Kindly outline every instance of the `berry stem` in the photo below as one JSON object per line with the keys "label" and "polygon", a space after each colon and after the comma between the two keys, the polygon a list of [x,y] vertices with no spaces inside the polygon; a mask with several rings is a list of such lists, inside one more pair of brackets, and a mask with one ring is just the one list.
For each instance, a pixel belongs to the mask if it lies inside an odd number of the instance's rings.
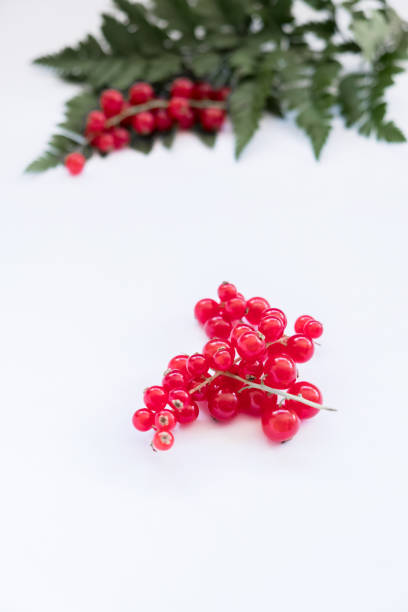
{"label": "berry stem", "polygon": [[188,391],[190,392],[188,393],[192,394],[197,391],[209,384],[214,380],[220,375],[223,373],[219,371],[216,372],[204,381]]}

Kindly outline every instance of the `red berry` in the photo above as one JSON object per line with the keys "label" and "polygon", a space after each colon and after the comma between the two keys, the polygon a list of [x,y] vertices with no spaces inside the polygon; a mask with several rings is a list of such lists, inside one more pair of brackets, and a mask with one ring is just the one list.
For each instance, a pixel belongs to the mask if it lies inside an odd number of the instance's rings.
{"label": "red berry", "polygon": [[219,338],[224,340],[228,339],[231,332],[231,324],[223,319],[221,316],[217,316],[208,320],[204,325],[204,329],[206,333],[209,338]]}
{"label": "red berry", "polygon": [[265,401],[266,397],[266,393],[258,389],[254,388],[248,388],[242,390],[239,394],[239,406],[241,411],[252,416],[260,416],[264,408]]}
{"label": "red berry", "polygon": [[297,372],[295,363],[291,357],[281,354],[269,358],[265,364],[264,371],[267,376],[265,384],[273,388],[280,389],[287,389],[296,379]]}
{"label": "red berry", "polygon": [[188,109],[188,110],[183,116],[178,119],[178,124],[181,129],[185,130],[189,129],[194,125],[195,121],[195,115],[192,109]]}
{"label": "red berry", "polygon": [[240,319],[244,316],[246,309],[246,303],[245,299],[239,297],[235,297],[225,302],[224,307],[224,316],[227,320],[231,321],[235,321]]}
{"label": "red berry", "polygon": [[273,316],[281,320],[284,326],[285,329],[287,325],[287,318],[284,312],[281,310],[277,308],[269,308],[262,313],[262,318],[266,317]]}
{"label": "red berry", "polygon": [[229,96],[232,90],[228,87],[224,87],[217,89],[213,90],[212,94],[211,95],[211,99],[218,101],[226,101]]}
{"label": "red berry", "polygon": [[174,357],[169,361],[168,365],[168,369],[171,370],[178,370],[182,372],[184,376],[185,375],[187,374],[187,362],[189,357],[190,356],[182,354],[184,355],[178,355]]}
{"label": "red berry", "polygon": [[282,337],[284,330],[284,325],[281,319],[274,316],[269,316],[267,317],[262,317],[262,318],[259,324],[259,331],[264,335],[266,342],[274,342]]}
{"label": "red berry", "polygon": [[236,297],[237,293],[237,288],[231,283],[227,282],[223,282],[218,288],[217,292],[220,300],[222,301],[220,302],[225,302],[232,299]]}
{"label": "red berry", "polygon": [[175,413],[177,417],[178,422],[182,424],[186,424],[190,423],[194,421],[198,418],[199,414],[199,410],[197,405],[194,401],[190,400],[189,404],[183,404],[183,406],[175,408]]}
{"label": "red berry", "polygon": [[255,297],[247,300],[247,309],[246,318],[250,323],[255,325],[259,324],[262,314],[265,310],[269,308],[269,303],[264,298],[260,297]]}
{"label": "red berry", "polygon": [[278,355],[282,355],[282,354],[290,357],[289,353],[286,348],[286,343],[285,345],[286,340],[283,341],[285,342],[277,341],[276,341],[270,345],[267,349],[267,353],[268,357],[272,357]]}
{"label": "red berry", "polygon": [[219,304],[213,300],[209,298],[202,299],[195,305],[194,312],[196,318],[202,325],[211,318],[218,315],[220,311]]}
{"label": "red berry", "polygon": [[161,131],[161,132],[170,130],[173,124],[173,120],[166,108],[159,108],[155,113],[155,123],[157,130]]}
{"label": "red berry", "polygon": [[280,408],[273,410],[269,408],[262,413],[262,425],[265,435],[270,439],[276,442],[282,442],[292,439],[299,429],[300,422],[296,413],[284,408]]}
{"label": "red berry", "polygon": [[198,100],[209,99],[210,99],[213,92],[213,90],[211,86],[208,82],[199,82],[195,84],[193,94],[193,98]]}
{"label": "red berry", "polygon": [[226,371],[230,369],[234,361],[233,354],[231,350],[224,348],[220,348],[222,349],[217,350],[213,356],[211,360],[211,367],[216,370]]}
{"label": "red berry", "polygon": [[229,342],[217,339],[210,339],[205,345],[203,349],[203,353],[207,358],[211,360],[213,356],[218,350],[223,349],[229,349],[232,353],[232,348]]}
{"label": "red berry", "polygon": [[231,335],[231,341],[234,346],[235,346],[237,342],[239,337],[244,333],[248,332],[249,331],[254,331],[254,330],[250,325],[243,323],[238,323],[233,329]]}
{"label": "red berry", "polygon": [[144,82],[140,82],[135,84],[130,88],[129,93],[129,98],[131,105],[140,105],[145,103],[153,99],[154,95],[154,91],[150,84]]}
{"label": "red berry", "polygon": [[186,78],[177,78],[172,84],[170,95],[173,97],[187,98],[191,98],[195,89],[195,85],[190,79]]}
{"label": "red berry", "polygon": [[177,388],[179,389],[173,389],[169,391],[168,398],[168,402],[170,406],[174,409],[179,409],[188,404],[191,403],[191,398],[189,394],[185,388],[183,389]]}
{"label": "red berry", "polygon": [[132,125],[135,131],[140,134],[145,135],[149,134],[153,132],[155,128],[155,118],[152,112],[148,111],[144,111],[139,113],[138,113],[132,117]]}
{"label": "red berry", "polygon": [[226,114],[224,110],[219,108],[213,107],[201,109],[199,116],[201,124],[204,130],[212,132],[215,131],[219,131],[221,127],[224,122]]}
{"label": "red berry", "polygon": [[190,391],[199,385],[209,378],[209,375],[204,375],[189,381],[187,388],[189,393],[192,400],[197,401],[202,401],[207,399],[210,385],[208,384],[205,385],[198,390],[193,392]]}
{"label": "red berry", "polygon": [[84,156],[81,153],[76,152],[69,154],[65,157],[64,164],[68,171],[72,176],[77,175],[81,173],[84,167],[86,160]]}
{"label": "red berry", "polygon": [[132,420],[132,422],[135,428],[140,431],[147,431],[151,429],[153,425],[155,417],[153,412],[145,408],[142,408],[134,413]]}
{"label": "red berry", "polygon": [[297,333],[303,333],[304,331],[304,327],[307,322],[313,319],[314,318],[308,315],[302,315],[296,319],[295,326],[294,326],[296,334]]}
{"label": "red berry", "polygon": [[[298,381],[290,386],[288,389],[288,393],[295,395],[300,395],[305,399],[314,402],[318,404],[322,404],[323,400],[320,390],[314,384],[303,381]],[[312,407],[295,400],[290,399],[286,399],[284,403],[285,407],[296,412],[300,419],[304,419],[311,418],[321,411],[317,408]]]}
{"label": "red berry", "polygon": [[296,334],[288,338],[286,348],[289,354],[295,362],[299,363],[303,363],[311,359],[314,353],[314,344],[311,339],[301,334]]}
{"label": "red berry", "polygon": [[144,392],[144,402],[147,408],[154,411],[158,411],[163,409],[167,405],[168,396],[167,392],[163,388],[159,386],[154,386],[147,388]]}
{"label": "red berry", "polygon": [[113,89],[108,89],[103,92],[100,99],[100,104],[102,109],[107,118],[114,116],[118,114],[122,111],[124,103],[123,97],[120,91]]}
{"label": "red berry", "polygon": [[165,430],[169,431],[175,427],[177,423],[176,415],[170,410],[164,409],[164,410],[157,412],[154,417],[154,423],[157,430]]}
{"label": "red berry", "polygon": [[164,451],[169,450],[173,446],[174,442],[174,438],[173,434],[169,431],[157,431],[154,436],[152,444],[155,449],[159,451]]}
{"label": "red berry", "polygon": [[315,320],[311,320],[307,322],[306,322],[304,326],[304,334],[309,337],[313,339],[316,339],[320,337],[323,333],[323,325],[319,322]]}
{"label": "red berry", "polygon": [[168,111],[170,116],[174,119],[178,121],[184,117],[189,117],[191,110],[189,103],[187,99],[182,97],[174,97],[169,100]]}
{"label": "red berry", "polygon": [[97,148],[103,153],[107,153],[113,150],[114,146],[114,140],[112,134],[108,132],[103,132],[95,137],[93,144]]}
{"label": "red berry", "polygon": [[262,375],[263,371],[263,361],[254,361],[250,362],[243,360],[241,360],[238,365],[238,375],[242,378],[252,381],[258,379]]}
{"label": "red berry", "polygon": [[188,359],[187,364],[187,368],[188,374],[192,377],[198,377],[204,375],[208,373],[209,365],[209,361],[207,357],[201,354],[197,353],[192,355]]}
{"label": "red berry", "polygon": [[86,128],[87,132],[91,133],[96,134],[100,132],[104,129],[106,121],[106,117],[104,113],[98,110],[94,110],[89,113],[87,117]]}
{"label": "red berry", "polygon": [[264,356],[266,349],[265,341],[263,340],[257,332],[253,331],[248,332],[244,333],[238,338],[237,343],[237,351],[242,358],[247,361],[255,361],[260,359]]}
{"label": "red berry", "polygon": [[171,370],[166,372],[162,380],[162,386],[168,394],[172,389],[186,389],[186,382],[184,376],[182,372],[177,370]]}
{"label": "red berry", "polygon": [[210,395],[208,403],[208,408],[210,413],[216,420],[225,421],[232,419],[237,414],[238,410],[239,401],[236,393],[232,391],[226,391],[220,388]]}
{"label": "red berry", "polygon": [[[132,116],[131,115],[124,117],[121,121],[121,125],[130,126],[132,125]],[[125,101],[124,102],[122,110],[122,113],[127,110],[132,106],[129,102]]]}
{"label": "red berry", "polygon": [[112,133],[114,144],[114,149],[118,150],[122,149],[128,145],[130,141],[130,136],[128,131],[124,128],[116,127],[112,129]]}

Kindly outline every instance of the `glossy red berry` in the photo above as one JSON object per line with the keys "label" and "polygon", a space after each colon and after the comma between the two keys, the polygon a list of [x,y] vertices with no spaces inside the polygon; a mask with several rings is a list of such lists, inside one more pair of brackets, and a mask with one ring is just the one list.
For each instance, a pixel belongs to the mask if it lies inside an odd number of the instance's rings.
{"label": "glossy red berry", "polygon": [[231,332],[231,324],[223,319],[221,316],[215,316],[208,320],[204,325],[204,329],[206,333],[209,338],[217,338],[225,340],[228,339]]}
{"label": "glossy red berry", "polygon": [[197,419],[199,415],[199,409],[196,403],[191,399],[189,403],[183,404],[181,407],[177,407],[174,409],[178,422],[182,424],[187,424],[191,423]]}
{"label": "glossy red berry", "polygon": [[211,318],[219,315],[220,309],[219,304],[215,301],[209,298],[204,298],[197,302],[194,309],[194,314],[197,320],[202,324]]}
{"label": "glossy red berry", "polygon": [[281,310],[277,308],[267,308],[262,314],[262,318],[273,316],[281,320],[283,324],[284,328],[286,328],[287,324],[287,318],[284,312]]}
{"label": "glossy red berry", "polygon": [[225,302],[232,299],[236,297],[237,293],[237,288],[231,283],[227,282],[223,282],[218,288],[217,292],[220,300],[221,302]]}
{"label": "glossy red berry", "polygon": [[150,84],[144,82],[140,82],[135,84],[130,88],[129,93],[129,98],[131,105],[140,105],[145,103],[153,99],[154,95],[154,91]]}
{"label": "glossy red berry", "polygon": [[233,354],[231,350],[224,348],[220,348],[222,349],[217,350],[213,356],[211,360],[211,367],[216,370],[225,371],[229,370],[233,363]]}
{"label": "glossy red berry", "polygon": [[184,376],[187,374],[187,363],[189,356],[185,354],[181,354],[183,355],[178,355],[174,357],[169,361],[168,365],[168,369],[171,370],[178,370],[182,372]]}
{"label": "glossy red berry", "polygon": [[170,370],[165,373],[162,382],[162,386],[167,393],[174,389],[186,389],[186,382],[184,376],[182,372],[177,370]]}
{"label": "glossy red berry", "polygon": [[296,379],[297,371],[295,362],[291,357],[281,354],[269,358],[265,364],[264,370],[267,377],[265,381],[265,385],[278,389],[287,389]]}
{"label": "glossy red berry", "polygon": [[157,431],[154,436],[152,444],[155,449],[159,451],[164,451],[169,450],[173,446],[174,442],[174,437],[171,431]]}
{"label": "glossy red berry", "polygon": [[235,298],[230,299],[224,303],[224,318],[230,321],[236,321],[242,318],[246,311],[246,300],[242,298],[238,297],[233,297]]}
{"label": "glossy red berry", "polygon": [[187,371],[190,376],[195,378],[208,373],[209,365],[209,359],[205,355],[198,353],[192,355],[188,358],[187,365]]}
{"label": "glossy red berry", "polygon": [[[290,386],[288,389],[288,393],[301,396],[305,399],[319,404],[323,404],[323,398],[319,389],[311,383],[303,381],[298,381]],[[311,418],[321,411],[317,408],[312,407],[292,399],[286,399],[284,403],[285,407],[296,412],[300,419],[304,419]]]}
{"label": "glossy red berry", "polygon": [[168,111],[170,116],[174,119],[178,121],[184,117],[190,115],[191,108],[189,104],[188,99],[181,97],[174,97],[169,100]]}
{"label": "glossy red berry", "polygon": [[89,113],[87,117],[86,126],[87,132],[90,133],[96,134],[104,130],[106,121],[106,116],[102,111],[94,110]]}
{"label": "glossy red berry", "polygon": [[107,118],[114,116],[118,114],[122,111],[124,103],[123,97],[120,91],[113,89],[108,89],[103,92],[100,99],[100,104],[102,109]]}
{"label": "glossy red berry", "polygon": [[69,154],[65,157],[64,164],[70,174],[74,176],[80,174],[84,167],[86,160],[82,154],[78,152],[74,152]]}
{"label": "glossy red berry", "polygon": [[254,331],[250,331],[240,335],[237,341],[237,351],[242,358],[247,361],[255,361],[260,359],[264,356],[266,349],[265,341],[258,333]]}
{"label": "glossy red berry", "polygon": [[130,141],[130,137],[129,132],[124,128],[120,127],[114,127],[111,133],[113,137],[114,147],[115,150],[119,150],[124,148],[128,145]]}
{"label": "glossy red berry", "polygon": [[238,396],[239,398],[239,406],[241,411],[252,416],[261,416],[264,407],[266,396],[265,392],[255,388],[248,388],[241,390]]}
{"label": "glossy red berry", "polygon": [[306,336],[301,334],[295,334],[287,339],[286,349],[295,362],[300,363],[306,362],[311,359],[314,353],[314,344],[312,340]]}
{"label": "glossy red berry", "polygon": [[199,114],[200,122],[204,130],[210,132],[219,131],[223,124],[225,119],[226,114],[224,110],[219,108],[213,107],[209,107],[201,110]]}
{"label": "glossy red berry", "polygon": [[186,78],[178,78],[172,83],[170,95],[173,97],[187,98],[191,98],[195,89],[195,85],[190,79]]}
{"label": "glossy red berry", "polygon": [[274,410],[268,409],[264,410],[262,414],[262,425],[265,435],[274,442],[284,442],[290,440],[299,431],[300,422],[296,413],[290,410],[283,408],[279,408]]}
{"label": "glossy red berry", "polygon": [[103,153],[107,153],[113,150],[114,146],[114,141],[112,133],[108,132],[103,132],[95,137],[93,144]]}
{"label": "glossy red berry", "polygon": [[213,92],[213,90],[211,86],[208,82],[199,82],[195,84],[193,92],[193,98],[197,100],[199,100],[210,99]]}
{"label": "glossy red berry", "polygon": [[158,412],[154,415],[154,424],[157,430],[165,430],[169,431],[175,427],[177,423],[176,415],[171,410],[165,409]]}
{"label": "glossy red berry", "polygon": [[138,113],[132,117],[132,125],[135,131],[139,134],[145,135],[149,134],[153,132],[155,128],[155,118],[152,112],[148,111],[144,111],[139,113]]}
{"label": "glossy red berry", "polygon": [[286,348],[286,339],[282,340],[284,341],[276,341],[270,345],[267,349],[267,353],[268,357],[272,357],[278,355],[282,355],[282,354],[290,357],[289,353]]}
{"label": "glossy red berry", "polygon": [[313,319],[313,320],[306,322],[304,326],[304,334],[309,337],[313,339],[316,339],[320,337],[323,333],[323,325],[319,322]]}
{"label": "glossy red berry", "polygon": [[262,318],[259,324],[259,331],[264,335],[266,342],[273,342],[281,338],[283,334],[284,330],[284,325],[281,319],[274,316],[270,316],[266,317],[262,317]]}
{"label": "glossy red berry", "polygon": [[238,323],[233,329],[231,335],[231,342],[235,347],[239,337],[244,333],[248,332],[249,331],[254,331],[254,328],[247,324],[243,323]]}
{"label": "glossy red berry", "polygon": [[224,87],[217,89],[213,90],[212,94],[211,95],[211,99],[218,101],[226,101],[229,96],[232,90],[228,87]]}
{"label": "glossy red berry", "polygon": [[195,121],[195,114],[193,110],[189,108],[187,112],[178,119],[178,124],[181,129],[185,130],[189,129],[194,125]]}
{"label": "glossy red berry", "polygon": [[294,328],[296,333],[303,333],[304,331],[304,327],[307,322],[313,319],[314,318],[308,315],[302,315],[296,319]]}
{"label": "glossy red berry", "polygon": [[249,381],[253,381],[257,379],[262,375],[263,371],[263,361],[254,361],[250,362],[243,360],[241,360],[238,365],[237,372],[240,377],[248,380]]}
{"label": "glossy red berry", "polygon": [[162,387],[158,386],[153,386],[148,388],[144,392],[144,402],[147,408],[154,411],[160,411],[166,406],[168,398],[168,394]]}
{"label": "glossy red berry", "polygon": [[159,108],[155,113],[155,123],[157,130],[162,132],[170,130],[173,124],[173,120],[166,108]]}
{"label": "glossy red berry", "polygon": [[203,349],[203,353],[207,358],[211,360],[211,359],[216,352],[221,349],[227,349],[232,351],[231,345],[228,341],[224,341],[219,339],[211,339],[204,345]]}
{"label": "glossy red berry", "polygon": [[177,388],[169,391],[168,398],[168,402],[170,406],[174,409],[178,409],[183,407],[183,405],[188,405],[191,401],[191,397],[186,388]]}
{"label": "glossy red berry", "polygon": [[269,303],[264,298],[260,297],[255,297],[247,300],[247,309],[246,318],[250,323],[255,325],[259,324],[261,318],[264,311],[269,308]]}
{"label": "glossy red berry", "polygon": [[154,423],[155,416],[153,412],[145,408],[142,408],[134,413],[132,420],[132,422],[135,428],[140,431],[147,431],[151,429]]}
{"label": "glossy red berry", "polygon": [[210,395],[208,403],[208,408],[211,415],[214,419],[221,421],[227,421],[233,418],[237,414],[239,405],[238,397],[236,393],[232,391],[226,391],[220,388]]}

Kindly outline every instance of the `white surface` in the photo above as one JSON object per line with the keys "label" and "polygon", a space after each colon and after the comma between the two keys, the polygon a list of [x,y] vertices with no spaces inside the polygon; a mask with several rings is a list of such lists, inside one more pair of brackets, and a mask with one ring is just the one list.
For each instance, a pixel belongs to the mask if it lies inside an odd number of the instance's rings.
{"label": "white surface", "polygon": [[[40,151],[59,116],[62,103],[76,88],[59,83],[49,72],[28,65],[29,58],[75,40],[98,23],[98,13],[109,5],[102,1],[41,2],[3,0],[0,15],[3,26],[0,60],[8,71],[2,95],[2,197],[0,227],[0,395],[1,417],[0,438],[1,502],[0,539],[0,612],[127,612],[142,611],[275,610],[282,612],[406,612],[408,605],[406,576],[407,456],[406,348],[407,344],[407,147],[371,143],[338,125],[320,164],[314,163],[309,145],[291,124],[268,119],[240,163],[233,162],[231,134],[223,135],[214,153],[188,137],[180,137],[173,153],[159,149],[148,158],[130,152],[91,162],[81,178],[70,179],[61,168],[38,177],[21,176],[21,169]],[[178,432],[173,452],[153,455],[147,437],[132,430],[130,420],[146,384],[157,383],[170,355],[199,349],[205,340],[191,317],[195,299],[214,293],[223,278],[232,279],[247,296],[262,294],[287,311],[292,323],[297,315],[310,311],[327,325],[323,345],[314,361],[301,370],[322,388],[327,403],[340,409],[338,414],[323,414],[305,425],[292,443],[278,447],[268,445],[256,421],[239,419],[229,426],[217,426],[203,418],[197,425]],[[402,76],[391,94],[391,113],[407,132],[408,76]],[[393,5],[407,11],[402,0]]]}

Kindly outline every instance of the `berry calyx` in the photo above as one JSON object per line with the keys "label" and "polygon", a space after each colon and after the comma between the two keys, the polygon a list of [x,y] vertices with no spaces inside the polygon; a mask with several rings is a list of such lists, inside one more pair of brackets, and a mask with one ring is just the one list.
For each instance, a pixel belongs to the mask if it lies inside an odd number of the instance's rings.
{"label": "berry calyx", "polygon": [[160,386],[152,386],[145,389],[143,397],[146,407],[154,412],[162,410],[166,406],[168,398],[167,392]]}
{"label": "berry calyx", "polygon": [[150,84],[144,82],[140,82],[135,84],[130,88],[129,93],[129,100],[131,105],[140,105],[146,103],[154,98],[154,91]]}
{"label": "berry calyx", "polygon": [[154,413],[146,408],[143,408],[136,411],[133,416],[132,419],[133,426],[140,431],[147,431],[151,429],[154,423],[155,417]]}
{"label": "berry calyx", "polygon": [[314,353],[314,345],[312,340],[306,336],[301,334],[295,334],[287,339],[286,348],[289,354],[295,362],[300,363],[306,362],[311,359]]}
{"label": "berry calyx", "polygon": [[158,431],[169,431],[175,427],[177,423],[176,415],[171,410],[165,409],[156,413],[154,417],[154,422],[155,426]]}
{"label": "berry calyx", "polygon": [[[323,404],[323,398],[319,389],[311,383],[304,381],[297,381],[288,388],[288,393],[295,395],[319,404]],[[314,407],[292,399],[285,399],[284,406],[297,414],[300,419],[307,419],[312,417],[319,413],[319,409]]]}
{"label": "berry calyx", "polygon": [[137,114],[132,117],[132,127],[138,134],[147,135],[153,132],[155,128],[155,118],[152,112],[148,111],[144,111]]}
{"label": "berry calyx", "polygon": [[168,450],[173,446],[174,442],[174,438],[173,434],[169,431],[157,431],[154,436],[153,440],[152,445],[154,449],[160,451],[164,451]]}
{"label": "berry calyx", "polygon": [[299,418],[296,413],[285,408],[272,409],[268,408],[262,414],[262,427],[265,434],[269,439],[275,442],[285,442],[293,438],[299,430],[300,424]]}
{"label": "berry calyx", "polygon": [[100,104],[103,111],[106,117],[109,118],[119,114],[123,110],[124,101],[123,97],[120,91],[113,89],[108,89],[103,92],[100,99]]}
{"label": "berry calyx", "polygon": [[64,164],[70,174],[74,176],[80,174],[84,167],[86,160],[82,154],[78,152],[74,152],[69,154],[65,157]]}

